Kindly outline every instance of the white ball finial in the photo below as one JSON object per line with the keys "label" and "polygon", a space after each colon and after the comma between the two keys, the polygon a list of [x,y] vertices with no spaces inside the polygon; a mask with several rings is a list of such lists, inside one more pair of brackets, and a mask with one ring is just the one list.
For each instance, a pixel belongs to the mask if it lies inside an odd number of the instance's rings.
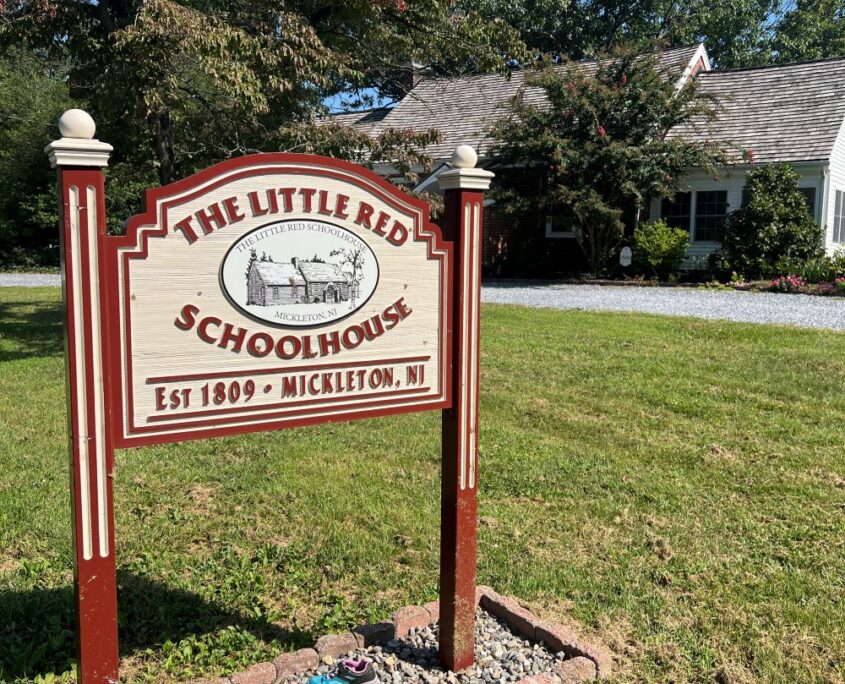
{"label": "white ball finial", "polygon": [[451,159],[451,165],[456,168],[474,168],[478,160],[478,156],[475,150],[469,145],[464,144],[457,147],[454,152]]}
{"label": "white ball finial", "polygon": [[93,139],[96,131],[96,126],[92,117],[86,111],[79,109],[71,109],[64,112],[60,118],[58,124],[61,135],[65,138]]}

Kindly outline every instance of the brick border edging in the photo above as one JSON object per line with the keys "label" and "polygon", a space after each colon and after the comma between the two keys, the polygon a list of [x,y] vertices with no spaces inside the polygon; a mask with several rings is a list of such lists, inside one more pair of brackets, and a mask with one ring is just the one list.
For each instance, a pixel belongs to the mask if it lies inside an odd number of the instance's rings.
{"label": "brick border edging", "polygon": [[[563,651],[569,659],[559,664],[555,673],[566,682],[577,682],[595,679],[604,680],[610,678],[612,667],[612,656],[606,649],[587,642],[580,638],[571,629],[560,624],[539,618],[513,598],[502,596],[489,587],[479,586],[476,591],[477,602],[484,610],[501,619],[515,631],[531,641],[544,643],[554,654]],[[592,676],[574,679],[570,670],[582,669],[592,669]],[[540,684],[546,680],[529,678],[518,684]],[[583,661],[587,661],[592,666],[588,668]],[[550,682],[556,681],[551,677]]]}
{"label": "brick border edging", "polygon": [[[533,675],[521,680],[516,684],[575,684],[597,679],[604,680],[611,676],[612,657],[609,651],[581,639],[568,627],[537,617],[515,599],[499,594],[485,585],[476,588],[476,605],[505,622],[512,630],[530,641],[543,642],[553,653],[564,652],[568,659],[557,664],[553,672]],[[322,661],[336,659],[353,650],[407,636],[412,629],[429,627],[439,621],[439,602],[433,601],[421,606],[406,606],[395,611],[390,621],[360,626],[352,632],[320,637],[313,647],[280,654],[274,660],[253,665],[241,672],[213,680],[195,680],[192,684],[277,684],[282,678],[303,673],[318,666]]]}

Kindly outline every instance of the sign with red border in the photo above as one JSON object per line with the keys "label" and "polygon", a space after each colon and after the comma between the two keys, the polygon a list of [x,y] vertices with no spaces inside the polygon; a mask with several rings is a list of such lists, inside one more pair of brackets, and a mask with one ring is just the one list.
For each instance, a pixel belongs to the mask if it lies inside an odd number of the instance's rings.
{"label": "sign with red border", "polygon": [[444,194],[442,230],[430,223],[426,205],[358,166],[322,157],[278,153],[255,155],[225,162],[165,187],[146,191],[144,213],[129,220],[125,236],[110,236],[106,228],[104,173],[112,146],[93,138],[96,126],[83,110],[68,110],[58,122],[62,137],[44,148],[57,171],[74,552],[74,576],[78,637],[78,679],[81,684],[112,684],[118,680],[117,589],[113,479],[115,447],[128,447],[440,408],[442,448],[439,653],[442,667],[456,672],[473,664],[475,612],[480,277],[484,193],[494,174],[475,167],[478,155],[468,146],[459,146],[437,181]]}
{"label": "sign with red border", "polygon": [[111,377],[121,379],[112,417],[116,446],[157,443],[446,407],[450,404],[450,246],[429,219],[428,206],[355,165],[327,158],[292,154],[260,154],[227,161],[177,183],[147,191],[144,213],[129,220],[125,237],[104,240],[107,281],[116,287],[109,297]]}

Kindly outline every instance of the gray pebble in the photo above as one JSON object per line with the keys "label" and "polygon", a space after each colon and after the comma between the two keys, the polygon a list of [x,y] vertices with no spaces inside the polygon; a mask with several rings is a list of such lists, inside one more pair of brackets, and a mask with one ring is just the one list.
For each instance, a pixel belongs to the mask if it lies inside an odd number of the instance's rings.
{"label": "gray pebble", "polygon": [[[439,666],[437,626],[415,629],[404,639],[394,639],[383,645],[376,645],[356,650],[349,657],[370,659],[382,684],[503,684],[514,683],[532,674],[552,671],[556,662],[566,659],[564,653],[553,654],[544,647],[526,640],[512,633],[505,623],[479,609],[476,623],[475,664],[463,672],[457,673],[446,672]],[[314,675],[334,671],[333,667],[322,665],[316,669],[303,674],[282,679],[278,684],[301,684]]]}

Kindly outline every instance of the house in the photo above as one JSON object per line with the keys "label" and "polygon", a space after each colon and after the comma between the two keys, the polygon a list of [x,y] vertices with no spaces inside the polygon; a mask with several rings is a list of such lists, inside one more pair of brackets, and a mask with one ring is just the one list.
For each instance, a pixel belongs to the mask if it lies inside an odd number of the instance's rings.
{"label": "house", "polygon": [[[706,264],[706,255],[718,249],[725,215],[741,205],[745,175],[755,163],[790,162],[802,177],[800,185],[818,222],[826,228],[825,247],[830,254],[845,243],[845,58],[738,70],[714,70],[704,44],[664,50],[659,56],[659,64],[681,86],[690,78],[698,79],[703,92],[714,97],[720,110],[715,122],[694,121],[669,133],[694,142],[713,141],[722,143],[731,154],[727,172],[717,179],[691,168],[684,182],[690,192],[679,193],[674,202],[651,202],[650,218],[665,217],[669,223],[690,230],[691,244],[687,266],[694,267]],[[420,192],[438,192],[436,176],[447,168],[452,151],[461,143],[475,146],[482,160],[489,155],[492,142],[484,131],[491,122],[503,115],[510,99],[522,89],[526,101],[541,104],[546,99],[542,89],[525,87],[525,73],[516,71],[509,80],[496,74],[448,79],[424,78],[394,108],[339,115],[342,122],[375,134],[387,128],[411,129],[420,132],[433,127],[441,131],[442,141],[425,149],[435,162],[432,172],[413,188]],[[511,218],[488,201],[485,208],[484,267],[488,275],[507,275],[516,254],[526,241],[539,242],[549,269],[575,264],[581,259],[572,227],[551,216]],[[525,192],[541,192],[539,181],[526,173]],[[397,176],[389,165],[376,165],[376,171],[388,178]],[[595,72],[597,61],[581,63],[584,73]]]}
{"label": "house", "polygon": [[845,245],[845,58],[733,70],[712,70],[697,75],[701,92],[715,98],[719,105],[718,119],[710,124],[694,120],[671,131],[669,136],[697,142],[709,141],[723,144],[733,150],[727,174],[718,180],[692,169],[687,179],[688,191],[677,195],[674,201],[651,202],[651,218],[664,217],[668,223],[688,230],[691,236],[690,261],[693,266],[719,247],[726,213],[741,207],[746,173],[757,164],[789,162],[800,176],[799,185],[817,222],[825,229],[825,250],[831,254]]}
{"label": "house", "polygon": [[320,261],[310,261],[293,258],[290,263],[281,263],[257,260],[252,262],[247,277],[247,305],[272,306],[307,303],[335,303],[349,300],[353,287],[351,276],[342,271],[339,265]]}

